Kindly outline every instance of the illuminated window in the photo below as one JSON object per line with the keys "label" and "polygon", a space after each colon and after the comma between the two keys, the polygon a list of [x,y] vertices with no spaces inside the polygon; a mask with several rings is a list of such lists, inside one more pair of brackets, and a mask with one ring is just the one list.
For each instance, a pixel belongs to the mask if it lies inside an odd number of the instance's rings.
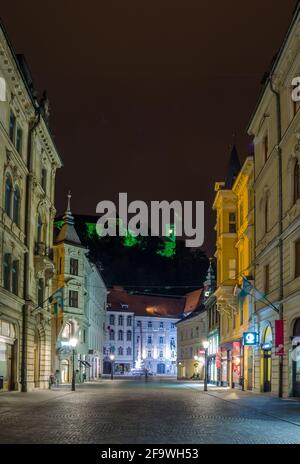
{"label": "illuminated window", "polygon": [[66,323],[66,324],[62,332],[62,338],[67,339],[69,339],[71,336],[71,325],[70,323]]}

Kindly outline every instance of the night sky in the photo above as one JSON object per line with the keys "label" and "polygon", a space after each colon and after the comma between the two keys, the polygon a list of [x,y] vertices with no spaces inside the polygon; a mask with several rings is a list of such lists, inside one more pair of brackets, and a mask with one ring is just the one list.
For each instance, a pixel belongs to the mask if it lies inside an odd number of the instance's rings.
{"label": "night sky", "polygon": [[87,0],[83,2],[60,0],[44,1],[20,1],[1,4],[1,17],[17,52],[24,53],[30,66],[36,86],[41,91],[47,88],[51,107],[51,125],[57,145],[64,162],[64,168],[58,173],[56,203],[59,214],[65,209],[67,189],[73,190],[72,211],[78,213],[94,214],[97,202],[104,199],[115,201],[119,192],[128,192],[130,200],[206,200],[205,249],[212,254],[214,247],[214,215],[211,210],[214,193],[214,181],[224,179],[233,133],[236,133],[236,144],[242,160],[251,152],[251,141],[246,135],[246,127],[259,95],[261,78],[281,44],[288,27],[296,1],[288,0],[277,2],[270,0],[183,1],[167,0],[139,1]]}

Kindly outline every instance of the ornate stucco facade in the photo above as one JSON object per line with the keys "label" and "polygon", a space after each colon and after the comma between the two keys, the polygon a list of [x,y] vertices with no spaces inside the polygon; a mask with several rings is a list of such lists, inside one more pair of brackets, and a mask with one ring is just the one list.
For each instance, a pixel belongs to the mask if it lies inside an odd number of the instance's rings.
{"label": "ornate stucco facade", "polygon": [[0,25],[0,76],[4,85],[4,101],[0,101],[0,174],[1,178],[0,201],[0,367],[0,389],[9,390],[31,390],[36,387],[47,388],[50,374],[50,343],[51,337],[50,310],[47,299],[51,292],[51,280],[54,270],[52,258],[53,220],[55,215],[54,200],[54,192],[56,171],[62,164],[48,127],[48,102],[45,94],[39,102],[34,93],[31,75],[23,56],[16,56],[10,45],[2,27]]}
{"label": "ornate stucco facade", "polygon": [[[255,149],[255,185],[256,223],[255,257],[256,261],[255,276],[256,286],[267,294],[269,300],[278,310],[278,314],[271,305],[257,302],[256,309],[261,345],[268,343],[270,348],[267,358],[263,352],[258,352],[255,365],[256,375],[256,391],[270,391],[281,396],[300,396],[300,359],[292,360],[292,352],[297,346],[296,336],[300,336],[300,274],[299,270],[300,210],[300,120],[299,103],[292,101],[292,79],[300,75],[300,26],[298,5],[287,35],[274,63],[266,78],[264,87],[249,126],[249,134],[253,136]],[[277,356],[275,350],[275,320],[284,320],[284,357]]]}

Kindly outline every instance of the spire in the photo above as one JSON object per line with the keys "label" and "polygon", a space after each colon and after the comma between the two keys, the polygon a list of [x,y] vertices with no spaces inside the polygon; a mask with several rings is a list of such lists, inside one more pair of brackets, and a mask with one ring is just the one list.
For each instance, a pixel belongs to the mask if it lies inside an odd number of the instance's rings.
{"label": "spire", "polygon": [[74,218],[71,211],[71,199],[72,197],[70,189],[67,196],[68,200],[67,205],[67,209],[64,216],[64,220],[66,224],[74,225]]}
{"label": "spire", "polygon": [[228,166],[224,189],[231,189],[240,171],[241,167],[240,161],[238,155],[236,147],[235,143],[232,147]]}
{"label": "spire", "polygon": [[210,263],[209,266],[204,284],[204,298],[206,299],[214,292],[216,284],[215,275],[212,264],[213,258],[209,258]]}
{"label": "spire", "polygon": [[59,242],[65,241],[71,243],[75,245],[81,245],[81,242],[77,233],[74,226],[74,218],[71,211],[71,197],[72,199],[71,191],[69,191],[67,196],[68,200],[67,205],[67,209],[65,213],[63,218],[64,220],[64,224],[62,228],[59,233],[56,241]]}

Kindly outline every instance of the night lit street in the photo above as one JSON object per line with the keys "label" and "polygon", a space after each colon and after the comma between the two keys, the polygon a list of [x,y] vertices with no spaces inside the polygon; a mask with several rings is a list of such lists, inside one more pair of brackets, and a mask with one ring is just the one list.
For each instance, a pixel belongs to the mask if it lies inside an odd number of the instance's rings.
{"label": "night lit street", "polygon": [[79,387],[75,393],[71,393],[68,388],[23,394],[17,393],[2,393],[0,399],[0,443],[88,443],[93,444],[112,443],[168,443],[172,444],[189,443],[231,443],[235,444],[262,443],[300,443],[300,400],[279,400],[266,395],[256,395],[235,390],[223,390],[212,387],[208,393],[203,392],[202,385],[159,379],[150,379],[146,382],[137,378],[133,380],[107,380]]}

